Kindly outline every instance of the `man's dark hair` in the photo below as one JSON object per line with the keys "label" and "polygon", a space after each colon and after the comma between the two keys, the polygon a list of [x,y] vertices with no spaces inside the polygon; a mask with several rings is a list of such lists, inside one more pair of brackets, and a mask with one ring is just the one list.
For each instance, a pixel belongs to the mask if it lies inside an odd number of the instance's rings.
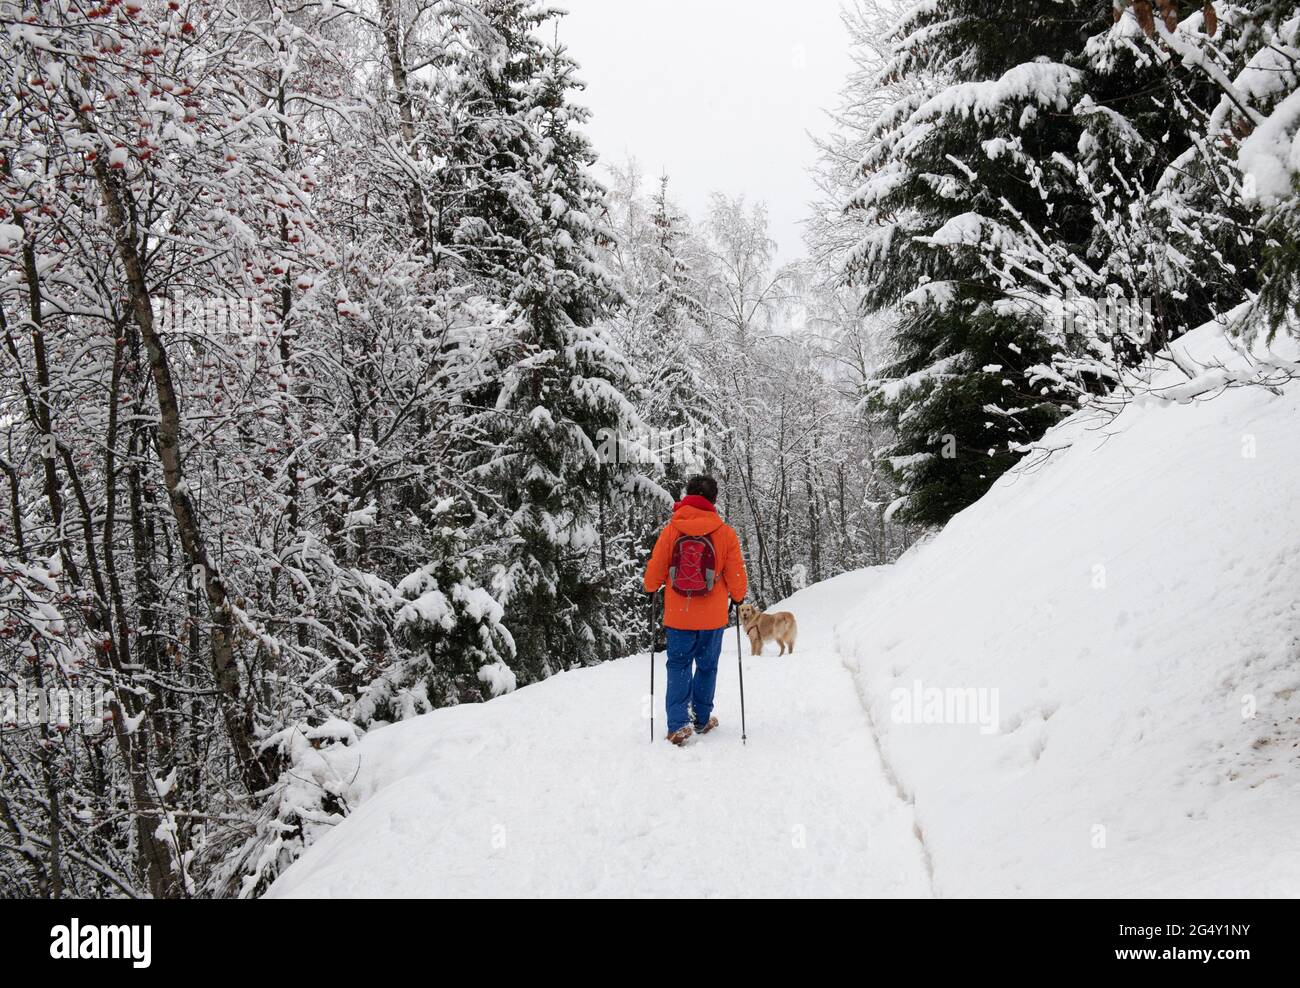
{"label": "man's dark hair", "polygon": [[704,497],[712,503],[716,502],[718,494],[718,485],[715,478],[705,475],[694,475],[687,480],[686,495],[698,495]]}

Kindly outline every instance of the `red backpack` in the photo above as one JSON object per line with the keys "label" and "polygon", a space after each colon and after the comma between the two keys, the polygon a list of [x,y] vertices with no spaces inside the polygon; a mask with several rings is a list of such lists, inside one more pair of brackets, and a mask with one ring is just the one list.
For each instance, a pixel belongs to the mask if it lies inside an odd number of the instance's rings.
{"label": "red backpack", "polygon": [[717,567],[716,556],[711,540],[706,536],[681,536],[674,543],[669,570],[669,583],[674,591],[686,598],[709,593],[714,587]]}

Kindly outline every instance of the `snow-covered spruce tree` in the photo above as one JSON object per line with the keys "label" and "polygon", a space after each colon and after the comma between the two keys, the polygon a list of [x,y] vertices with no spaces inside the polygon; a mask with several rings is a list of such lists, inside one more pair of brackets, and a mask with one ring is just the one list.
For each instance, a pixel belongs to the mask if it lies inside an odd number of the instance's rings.
{"label": "snow-covered spruce tree", "polygon": [[[501,622],[502,606],[486,587],[493,537],[479,505],[490,502],[490,489],[460,468],[463,457],[481,437],[471,400],[494,380],[493,329],[507,318],[499,285],[473,274],[435,243],[429,223],[443,205],[435,194],[445,188],[436,164],[448,141],[437,73],[414,73],[411,66],[439,52],[445,23],[413,16],[406,4],[381,4],[377,18],[333,19],[342,34],[325,45],[339,65],[337,115],[330,115],[331,154],[314,157],[310,183],[327,263],[314,285],[318,311],[295,343],[295,360],[312,415],[299,451],[303,514],[315,522],[297,550],[310,560],[333,559],[328,590],[291,609],[299,629],[326,626],[334,633],[322,642],[317,679],[329,695],[267,740],[286,766],[266,797],[256,836],[227,851],[215,883],[223,894],[256,895],[349,805],[349,772],[333,766],[362,728],[423,713],[437,706],[482,699],[514,687],[512,643]],[[467,117],[461,135],[472,139],[496,121]],[[349,67],[370,61],[384,66],[386,73],[354,72]],[[299,572],[291,571],[291,588],[305,585]]]}
{"label": "snow-covered spruce tree", "polygon": [[[1157,53],[1134,16],[1063,0],[1012,10],[1003,5],[934,3],[917,7],[898,27],[899,43],[879,82],[902,87],[902,96],[878,115],[863,158],[864,184],[851,200],[869,227],[846,266],[872,307],[898,304],[901,316],[895,339],[897,358],[869,394],[871,406],[897,429],[897,440],[883,451],[902,484],[901,517],[936,524],[980,495],[1062,412],[1110,387],[1136,362],[1250,291],[1250,237],[1242,238],[1241,212],[1224,193],[1219,157],[1203,130],[1212,91],[1204,76]],[[1180,25],[1184,33],[1202,25],[1200,12]],[[1214,53],[1231,64],[1231,44]]]}
{"label": "snow-covered spruce tree", "polygon": [[626,464],[601,463],[597,447],[599,432],[637,422],[626,393],[633,385],[631,371],[601,321],[619,296],[598,255],[602,191],[588,172],[595,156],[578,127],[587,114],[572,102],[576,66],[562,48],[544,45],[536,32],[553,13],[530,0],[485,0],[474,13],[448,13],[446,109],[450,134],[435,238],[454,264],[501,301],[506,313],[487,342],[495,369],[474,399],[479,437],[460,463],[485,490],[484,530],[496,540],[493,586],[517,649],[515,668],[524,683],[572,666],[609,657],[605,612],[610,587],[600,567],[598,513],[610,491],[634,486],[640,473]]}
{"label": "snow-covered spruce tree", "polygon": [[1073,149],[1079,130],[1065,113],[1080,71],[1064,61],[1081,44],[1081,27],[1105,14],[1086,3],[1001,3],[938,0],[915,7],[895,30],[898,43],[881,81],[908,75],[916,82],[878,115],[862,165],[864,183],[849,205],[865,212],[869,230],[848,258],[849,271],[871,309],[900,306],[893,359],[869,397],[897,434],[894,442],[882,452],[902,487],[895,509],[900,519],[929,524],[940,523],[981,495],[1019,456],[1016,446],[1037,438],[1061,414],[1050,384],[1034,383],[1025,372],[1049,361],[1053,350],[1039,315],[1003,305],[1005,289],[971,245],[1006,227],[1008,208],[1054,230],[1057,237],[1076,242],[1086,236],[1090,217],[1079,196],[1061,182],[1035,187],[1021,166]]}
{"label": "snow-covered spruce tree", "polygon": [[[1125,368],[1139,363],[1188,330],[1229,309],[1254,290],[1256,241],[1228,149],[1235,138],[1224,128],[1211,126],[1217,96],[1211,77],[1196,67],[1199,59],[1230,76],[1242,62],[1237,25],[1207,17],[1210,6],[1176,23],[1170,6],[1158,24],[1193,57],[1176,57],[1156,38],[1156,23],[1122,10],[1066,60],[1079,71],[1069,95],[1070,118],[1081,128],[1074,152],[1058,150],[1048,158],[1026,157],[1015,144],[996,144],[996,154],[1014,161],[1033,188],[1057,190],[1052,201],[1071,194],[1086,204],[1090,224],[1082,241],[1064,235],[1053,217],[1032,217],[1004,200],[999,222],[964,231],[960,247],[978,253],[1007,295],[1008,304],[1048,316],[1054,359],[1031,373],[1082,402],[1095,402],[1099,390],[1125,380]],[[1105,400],[1125,400],[1122,387]],[[1213,41],[1206,26],[1217,28]]]}
{"label": "snow-covered spruce tree", "polygon": [[[499,623],[500,603],[486,599],[489,547],[499,542],[480,507],[492,499],[486,484],[463,471],[461,460],[481,439],[472,398],[489,390],[496,379],[493,329],[508,318],[501,286],[470,271],[453,246],[435,241],[434,218],[450,216],[465,193],[439,170],[454,148],[475,142],[498,121],[466,113],[453,134],[438,60],[453,29],[438,16],[418,17],[407,5],[393,0],[379,4],[376,18],[355,21],[356,58],[376,60],[386,71],[363,75],[361,88],[349,94],[355,110],[338,123],[339,151],[320,165],[321,181],[334,193],[322,207],[337,262],[330,284],[336,309],[321,323],[333,361],[320,367],[332,412],[318,426],[345,461],[320,482],[330,545],[374,586],[389,619],[386,629],[354,628],[339,684],[357,702],[351,713],[361,726],[422,713],[433,707],[491,696],[509,681],[510,642]],[[469,30],[461,40],[478,46],[484,35]],[[489,690],[479,672],[487,668],[495,685]]]}
{"label": "snow-covered spruce tree", "polygon": [[999,214],[961,221],[935,238],[977,255],[1006,295],[1003,306],[1048,315],[1052,362],[1029,369],[1031,378],[1083,403],[1122,403],[1142,380],[1127,373],[1188,330],[1236,310],[1245,299],[1272,299],[1276,281],[1260,271],[1259,258],[1286,240],[1253,193],[1254,176],[1236,160],[1239,141],[1249,154],[1251,132],[1295,86],[1293,63],[1279,24],[1235,6],[1208,3],[1180,18],[1178,4],[1134,4],[1116,7],[1114,20],[1087,38],[1080,52],[1064,59],[1079,71],[1069,93],[1070,118],[1081,128],[1074,153],[1057,150],[1049,158],[1028,154],[1014,141],[987,142],[985,152],[1011,161],[1027,183],[1054,204],[1073,197],[1085,204],[1089,224],[1082,240],[1071,237],[1055,216],[1034,216],[1005,196]]}
{"label": "snow-covered spruce tree", "polygon": [[424,530],[423,546],[431,561],[398,583],[396,590],[404,602],[395,615],[399,638],[410,645],[415,655],[395,664],[368,688],[357,715],[363,721],[406,718],[438,706],[481,701],[515,689],[518,680],[510,665],[516,655],[513,640],[503,624],[504,610],[493,594],[478,579],[485,555],[466,544],[475,531],[465,503],[450,498],[434,512],[433,524]]}

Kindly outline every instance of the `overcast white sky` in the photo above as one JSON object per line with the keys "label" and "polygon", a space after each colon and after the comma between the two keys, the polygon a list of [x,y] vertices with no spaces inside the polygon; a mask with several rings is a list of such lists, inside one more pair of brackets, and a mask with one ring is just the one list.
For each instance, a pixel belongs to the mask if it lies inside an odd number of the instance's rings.
{"label": "overcast white sky", "polygon": [[559,37],[581,66],[580,77],[588,86],[577,98],[594,112],[586,129],[603,161],[617,161],[630,153],[650,177],[667,170],[675,199],[695,218],[703,217],[709,193],[715,189],[766,201],[781,261],[804,254],[800,223],[815,192],[805,170],[816,156],[808,132],[823,133],[829,128],[823,108],[831,106],[849,68],[847,35],[839,19],[839,0],[806,0],[802,3],[753,0],[558,0],[554,5],[570,12],[559,23]]}

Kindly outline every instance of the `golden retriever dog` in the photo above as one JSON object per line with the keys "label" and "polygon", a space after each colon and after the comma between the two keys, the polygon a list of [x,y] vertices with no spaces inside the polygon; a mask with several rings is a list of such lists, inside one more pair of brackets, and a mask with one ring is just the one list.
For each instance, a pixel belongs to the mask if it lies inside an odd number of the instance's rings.
{"label": "golden retriever dog", "polygon": [[746,603],[739,608],[739,618],[751,642],[752,656],[760,655],[764,644],[769,640],[776,641],[780,646],[779,654],[784,655],[788,649],[792,655],[797,634],[797,623],[794,615],[789,612],[764,613],[752,604]]}

